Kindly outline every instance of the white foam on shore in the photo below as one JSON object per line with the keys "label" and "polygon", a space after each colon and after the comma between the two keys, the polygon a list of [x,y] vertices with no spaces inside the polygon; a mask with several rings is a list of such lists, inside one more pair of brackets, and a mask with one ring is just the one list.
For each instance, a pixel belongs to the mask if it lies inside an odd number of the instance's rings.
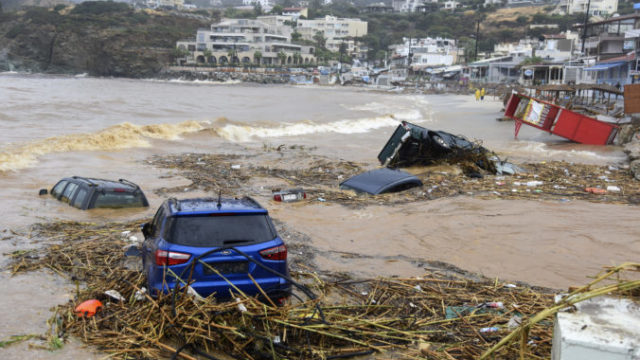
{"label": "white foam on shore", "polygon": [[394,127],[398,125],[403,118],[399,119],[393,115],[388,115],[379,117],[348,120],[343,120],[326,123],[316,123],[311,121],[307,121],[295,123],[287,123],[279,126],[271,127],[259,127],[244,125],[229,124],[215,130],[218,135],[227,140],[238,142],[246,142],[255,139],[278,137],[298,136],[303,135],[325,133],[353,134],[358,133],[365,133],[375,129],[386,127]]}
{"label": "white foam on shore", "polygon": [[[553,147],[541,142],[529,141],[520,141],[509,147],[508,151],[517,156],[525,156],[529,155],[536,159],[561,160],[594,163],[600,163],[623,162],[627,159],[623,153],[618,152],[604,153],[589,150],[569,149],[553,149]],[[578,143],[574,146],[580,146]]]}

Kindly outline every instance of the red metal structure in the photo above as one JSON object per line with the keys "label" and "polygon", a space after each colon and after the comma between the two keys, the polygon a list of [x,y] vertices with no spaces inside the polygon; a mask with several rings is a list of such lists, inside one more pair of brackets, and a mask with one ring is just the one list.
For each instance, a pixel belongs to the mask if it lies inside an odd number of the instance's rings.
{"label": "red metal structure", "polygon": [[618,126],[589,117],[572,111],[551,103],[518,93],[513,93],[508,101],[505,112],[505,116],[515,120],[515,136],[516,138],[523,123],[539,129],[568,139],[579,143],[595,145],[602,145],[611,144],[618,131]]}

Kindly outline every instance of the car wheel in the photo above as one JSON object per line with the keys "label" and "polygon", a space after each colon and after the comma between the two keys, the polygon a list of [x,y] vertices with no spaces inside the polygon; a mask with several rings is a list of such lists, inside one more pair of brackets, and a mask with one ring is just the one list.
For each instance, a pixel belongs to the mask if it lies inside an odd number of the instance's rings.
{"label": "car wheel", "polygon": [[440,148],[449,150],[450,148],[450,146],[446,143],[442,137],[436,134],[432,134],[431,137],[432,141]]}

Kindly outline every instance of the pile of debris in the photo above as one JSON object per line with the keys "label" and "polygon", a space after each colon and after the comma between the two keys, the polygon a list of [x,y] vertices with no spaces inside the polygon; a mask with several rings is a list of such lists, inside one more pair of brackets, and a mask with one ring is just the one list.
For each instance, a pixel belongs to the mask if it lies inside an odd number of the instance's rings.
{"label": "pile of debris", "polygon": [[[478,281],[435,271],[418,278],[338,279],[311,271],[294,271],[294,277],[303,291],[296,291],[290,304],[280,307],[238,294],[235,301],[220,303],[211,297],[201,302],[181,291],[153,299],[144,293],[145,280],[139,271],[122,267],[126,260],[123,250],[129,243],[121,234],[135,229],[136,223],[98,225],[68,222],[35,226],[32,234],[38,238],[61,239],[60,243],[38,250],[13,255],[13,273],[48,268],[62,275],[86,282],[86,287],[78,289],[75,300],[58,307],[51,336],[57,338],[73,335],[117,358],[195,358],[199,355],[215,359],[232,358],[261,359],[271,358],[314,359],[348,358],[359,355],[387,352],[404,356],[425,356],[436,359],[475,359],[526,318],[548,307],[552,301],[552,293],[548,290],[484,279]],[[536,357],[549,357],[552,323],[545,322],[532,329],[527,352]],[[97,299],[104,304],[103,309],[91,317],[77,316],[75,306],[88,299]],[[513,359],[516,346],[502,349],[496,358]]]}
{"label": "pile of debris", "polygon": [[[66,337],[73,335],[118,359],[142,358],[227,359],[326,359],[349,358],[368,354],[408,358],[427,357],[433,359],[474,359],[491,357],[495,359],[550,358],[553,324],[548,318],[577,302],[605,294],[616,294],[637,300],[640,296],[640,280],[628,280],[624,271],[640,271],[640,264],[626,264],[609,270],[589,284],[574,291],[562,301],[554,305],[551,290],[481,278],[471,279],[431,270],[421,277],[365,279],[335,278],[312,271],[294,271],[297,290],[289,304],[278,306],[236,292],[232,302],[217,302],[215,298],[199,299],[187,294],[187,287],[152,299],[145,291],[145,279],[137,269],[124,267],[127,261],[123,248],[129,248],[136,222],[100,225],[70,222],[35,225],[31,235],[39,239],[58,242],[43,248],[11,254],[13,273],[48,268],[63,276],[87,283],[81,289],[78,283],[74,301],[57,307],[51,322],[50,341],[61,344]],[[77,313],[77,305],[89,299],[103,306],[95,314]]]}
{"label": "pile of debris", "polygon": [[[292,187],[303,188],[307,195],[307,201],[323,201],[334,202],[353,207],[375,204],[390,205],[460,196],[471,196],[490,199],[540,199],[566,202],[576,200],[607,203],[640,204],[640,182],[636,181],[628,168],[613,166],[588,165],[557,161],[520,164],[521,172],[510,176],[493,174],[478,168],[475,161],[467,161],[468,167],[481,174],[482,178],[465,176],[462,166],[453,162],[450,158],[431,162],[425,166],[414,166],[404,169],[418,178],[425,185],[400,192],[378,195],[374,197],[339,189],[339,183],[363,171],[366,165],[344,161],[333,161],[319,156],[291,152],[283,155],[283,163],[295,162],[298,157],[307,164],[291,169],[252,163],[264,163],[261,155],[239,157],[235,155],[187,154],[151,158],[149,162],[155,166],[180,170],[180,174],[193,182],[188,188],[217,193],[218,189],[232,193],[260,193],[259,189],[250,188],[249,181],[251,177],[272,178],[282,181]],[[160,189],[160,196],[172,192],[184,193],[184,187],[173,189]]]}

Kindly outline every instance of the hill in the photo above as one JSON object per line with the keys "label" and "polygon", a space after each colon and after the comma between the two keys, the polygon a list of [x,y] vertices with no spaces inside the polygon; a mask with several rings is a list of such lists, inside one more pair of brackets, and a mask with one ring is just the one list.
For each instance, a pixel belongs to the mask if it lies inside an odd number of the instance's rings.
{"label": "hill", "polygon": [[20,70],[38,72],[65,73],[87,73],[98,76],[107,76],[144,77],[152,76],[171,62],[176,40],[193,37],[197,28],[209,26],[214,20],[203,16],[183,16],[137,11],[123,3],[96,1],[89,1],[70,7],[58,5],[52,9],[41,7],[33,7],[23,11],[0,14],[0,70]]}

